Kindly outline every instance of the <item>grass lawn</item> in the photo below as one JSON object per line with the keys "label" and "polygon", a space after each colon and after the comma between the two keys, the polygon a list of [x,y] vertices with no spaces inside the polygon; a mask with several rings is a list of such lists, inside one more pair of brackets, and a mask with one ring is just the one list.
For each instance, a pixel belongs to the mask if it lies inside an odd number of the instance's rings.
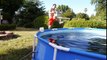
{"label": "grass lawn", "polygon": [[[20,36],[14,39],[6,40],[0,40],[0,60],[19,60],[30,52],[32,51],[32,47],[34,38],[34,34],[38,31],[34,29],[32,29],[18,28],[17,29],[12,31],[13,33],[18,35]],[[31,53],[30,56],[29,56],[25,59],[22,60],[31,60]]]}

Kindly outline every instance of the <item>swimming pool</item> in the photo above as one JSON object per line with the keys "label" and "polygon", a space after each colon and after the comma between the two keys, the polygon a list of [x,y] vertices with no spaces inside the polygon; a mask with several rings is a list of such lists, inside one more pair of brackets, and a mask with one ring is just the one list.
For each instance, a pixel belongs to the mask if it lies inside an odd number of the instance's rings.
{"label": "swimming pool", "polygon": [[[70,28],[72,29],[64,28],[60,28],[58,29],[46,30],[42,32],[38,32],[36,36],[35,34],[35,38],[37,37],[38,39],[38,43],[34,50],[36,52],[34,52],[32,60],[106,60],[106,55],[104,55],[106,51],[104,50],[106,49],[105,46],[106,46],[105,42],[103,42],[101,41],[105,41],[106,39],[106,29],[102,29],[90,28]],[[52,38],[58,41],[58,44],[50,43],[48,40],[48,38]],[[102,43],[98,43],[100,42],[102,42]]]}

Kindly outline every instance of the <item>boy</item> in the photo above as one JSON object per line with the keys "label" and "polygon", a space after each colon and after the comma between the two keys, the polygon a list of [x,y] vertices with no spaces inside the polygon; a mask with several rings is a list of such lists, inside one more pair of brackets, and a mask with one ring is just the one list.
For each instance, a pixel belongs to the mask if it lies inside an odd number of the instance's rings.
{"label": "boy", "polygon": [[52,26],[54,21],[56,20],[56,4],[53,4],[52,7],[49,12],[49,20],[48,25],[48,29],[51,29]]}

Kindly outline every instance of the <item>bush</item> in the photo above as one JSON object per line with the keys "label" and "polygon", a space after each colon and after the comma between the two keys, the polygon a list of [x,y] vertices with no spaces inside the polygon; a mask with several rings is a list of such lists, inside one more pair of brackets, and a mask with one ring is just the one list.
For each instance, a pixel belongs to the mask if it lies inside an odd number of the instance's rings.
{"label": "bush", "polygon": [[[45,29],[48,28],[48,21],[49,17],[44,15],[45,16],[40,16],[34,20],[34,27],[38,29],[41,27],[44,27]],[[61,26],[58,21],[55,21],[52,27],[53,28],[59,28],[63,27],[63,23]]]}
{"label": "bush", "polygon": [[16,25],[14,24],[1,24],[0,26],[0,30],[11,30],[16,29]]}
{"label": "bush", "polygon": [[34,27],[38,29],[41,27],[47,28],[48,18],[48,16],[40,16],[36,18],[33,23],[34,23]]}
{"label": "bush", "polygon": [[28,28],[33,28],[33,26],[34,28],[33,23],[26,23],[28,24],[24,24],[23,27]]}
{"label": "bush", "polygon": [[63,24],[59,24],[58,20],[57,22],[56,20],[53,24],[52,28],[62,28],[63,26]]}
{"label": "bush", "polygon": [[64,27],[85,27],[98,28],[106,28],[106,22],[105,21],[93,20],[87,20],[87,21],[83,19],[79,20],[75,20],[67,21],[64,25]]}
{"label": "bush", "polygon": [[82,19],[89,20],[89,16],[85,13],[79,13],[76,15],[77,16],[75,17],[80,19],[81,18]]}

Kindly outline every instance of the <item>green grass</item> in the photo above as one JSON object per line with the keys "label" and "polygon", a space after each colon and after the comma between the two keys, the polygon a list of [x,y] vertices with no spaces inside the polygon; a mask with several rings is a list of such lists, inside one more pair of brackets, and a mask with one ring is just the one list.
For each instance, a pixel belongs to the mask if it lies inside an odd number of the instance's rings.
{"label": "green grass", "polygon": [[[32,29],[18,28],[16,28],[18,29],[11,31],[15,34],[20,36],[14,39],[6,40],[0,40],[0,60],[19,60],[30,52],[32,51],[32,47],[34,38],[34,34],[38,31],[33,29]],[[30,56],[29,56],[25,59],[23,60],[31,60],[31,53]]]}

